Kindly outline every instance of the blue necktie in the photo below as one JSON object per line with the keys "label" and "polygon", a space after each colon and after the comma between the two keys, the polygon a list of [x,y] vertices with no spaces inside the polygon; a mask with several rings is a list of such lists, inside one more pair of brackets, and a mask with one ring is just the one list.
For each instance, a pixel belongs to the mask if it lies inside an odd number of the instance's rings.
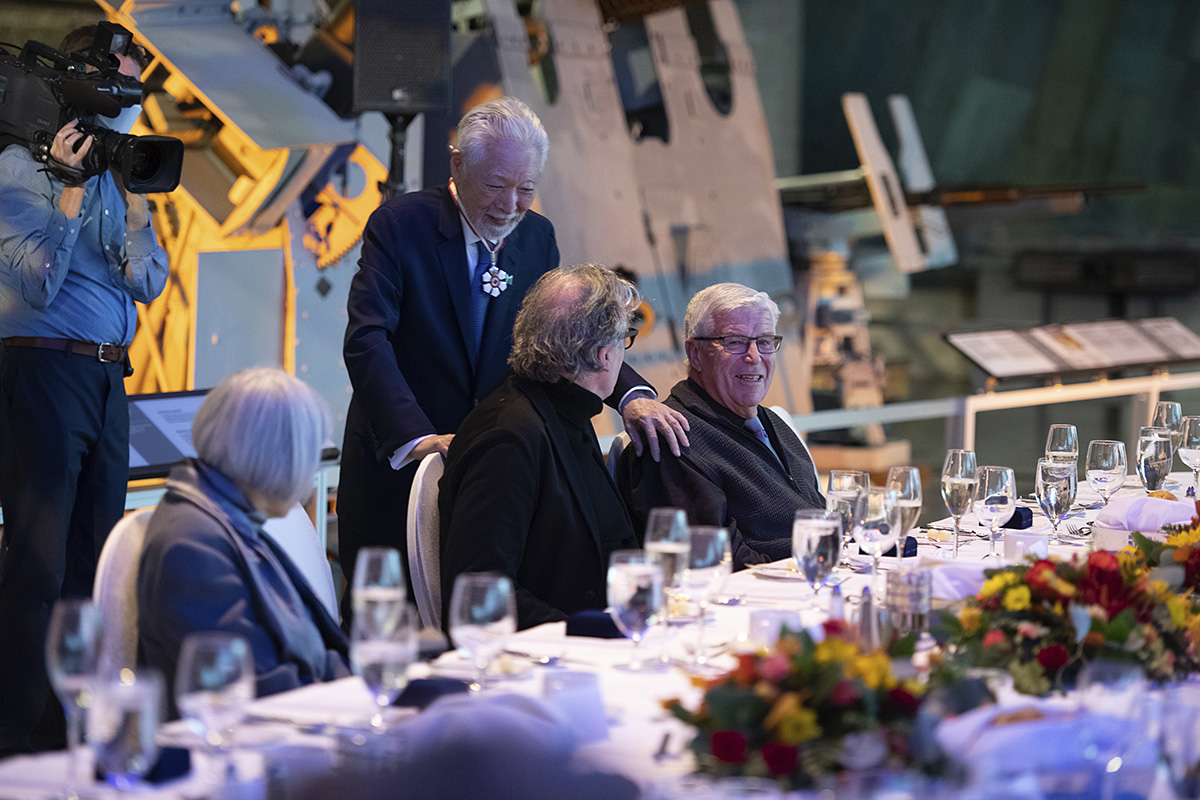
{"label": "blue necktie", "polygon": [[756,417],[745,420],[744,427],[754,435],[759,441],[763,443],[772,454],[782,463],[770,442],[768,435],[760,420]]}
{"label": "blue necktie", "polygon": [[491,256],[483,240],[479,240],[477,244],[478,254],[476,266],[471,279],[470,294],[476,352],[478,352],[481,344],[483,329],[490,297],[482,288],[482,280],[484,275],[491,266]]}

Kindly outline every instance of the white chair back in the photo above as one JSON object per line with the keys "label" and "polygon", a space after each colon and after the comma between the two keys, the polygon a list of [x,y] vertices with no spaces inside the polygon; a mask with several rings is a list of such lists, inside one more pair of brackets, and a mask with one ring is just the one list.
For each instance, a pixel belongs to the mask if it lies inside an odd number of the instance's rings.
{"label": "white chair back", "polygon": [[107,666],[118,668],[136,666],[138,637],[137,580],[146,527],[155,508],[151,507],[138,510],[122,518],[109,533],[99,557],[93,592],[93,601],[100,609],[104,633],[102,658]]}
{"label": "white chair back", "polygon": [[803,435],[800,430],[796,427],[794,420],[790,412],[781,405],[770,406],[768,409],[778,415],[790,429],[794,432],[804,448],[807,455],[814,465],[814,475],[816,479],[818,494],[822,494],[820,477],[817,474],[817,467]]}
{"label": "white chair back", "polygon": [[622,453],[624,449],[631,441],[628,433],[623,430],[613,438],[605,461],[605,465],[614,483],[617,483],[617,470]]}
{"label": "white chair back", "polygon": [[326,553],[322,547],[314,525],[303,507],[297,502],[285,517],[268,519],[262,528],[289,557],[308,582],[311,589],[328,611],[334,620],[338,619],[336,595],[332,574]]}
{"label": "white chair back", "polygon": [[407,549],[411,581],[419,614],[424,627],[442,628],[442,600],[440,574],[440,516],[438,508],[438,483],[444,471],[444,457],[438,452],[424,457],[418,468],[411,487],[407,513]]}

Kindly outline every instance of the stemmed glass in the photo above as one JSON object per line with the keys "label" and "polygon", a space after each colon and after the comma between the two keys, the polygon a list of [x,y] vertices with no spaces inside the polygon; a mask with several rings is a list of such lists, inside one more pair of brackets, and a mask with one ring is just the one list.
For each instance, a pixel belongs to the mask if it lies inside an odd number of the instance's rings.
{"label": "stemmed glass", "polygon": [[1200,487],[1200,416],[1188,416],[1183,418],[1180,428],[1180,442],[1178,451],[1181,461],[1193,470],[1193,486],[1187,492],[1187,497],[1195,497],[1197,491]]}
{"label": "stemmed glass", "polygon": [[792,543],[793,557],[800,572],[811,584],[813,591],[814,606],[816,606],[819,592],[840,560],[842,545],[841,520],[836,512],[819,509],[798,509],[795,515],[792,532]]}
{"label": "stemmed glass", "polygon": [[[859,546],[872,556],[872,579],[878,586],[879,560],[883,553],[897,545],[901,532],[901,510],[897,503],[895,491],[887,488],[878,487],[869,489],[865,510],[861,518],[856,524],[854,534]],[[873,595],[879,603],[882,598],[876,590]]]}
{"label": "stemmed glass", "polygon": [[1147,493],[1157,490],[1165,480],[1169,473],[1172,456],[1171,439],[1168,431],[1160,428],[1142,428],[1137,444],[1136,453],[1136,471]]}
{"label": "stemmed glass", "polygon": [[974,496],[978,478],[975,452],[970,450],[952,449],[947,452],[943,466],[941,482],[941,491],[943,500],[948,512],[954,521],[954,540],[953,555],[957,558],[959,546],[961,518],[970,507]]}
{"label": "stemmed glass", "polygon": [[616,625],[623,635],[633,641],[633,652],[630,662],[616,668],[634,672],[648,671],[640,656],[640,644],[647,631],[665,611],[663,593],[663,570],[644,550],[631,549],[612,552],[607,577],[607,589],[609,612]]}
{"label": "stemmed glass", "polygon": [[376,711],[370,718],[371,730],[375,733],[385,733],[384,710],[390,706],[408,684],[408,667],[417,660],[419,650],[418,635],[419,624],[414,608],[406,603],[393,615],[358,614],[354,617],[351,633],[350,656],[353,670],[362,679],[376,706]]}
{"label": "stemmed glass", "polygon": [[996,548],[997,533],[1000,525],[1011,517],[1016,505],[1017,496],[1014,472],[1011,468],[996,466],[984,466],[979,468],[978,488],[974,502],[974,513],[979,522],[987,527],[989,531],[990,548],[985,557],[999,557]]}
{"label": "stemmed glass", "polygon": [[255,669],[248,642],[240,635],[218,632],[191,633],[183,640],[176,672],[174,691],[179,712],[189,729],[201,739],[212,768],[210,778],[218,785],[223,783],[228,769],[226,755],[233,742],[235,730],[245,716],[247,705],[255,695]]}
{"label": "stemmed glass", "polygon": [[486,686],[486,672],[494,656],[503,649],[506,639],[516,631],[516,608],[513,583],[509,577],[495,572],[462,573],[455,580],[449,608],[449,632],[455,646],[469,653],[477,672],[476,679],[469,688],[473,691],[479,692]]}
{"label": "stemmed glass", "polygon": [[1045,452],[1046,457],[1058,462],[1077,462],[1079,450],[1077,431],[1075,425],[1065,424],[1054,424],[1050,426],[1047,438]]}
{"label": "stemmed glass", "polygon": [[123,668],[117,673],[94,682],[88,714],[88,739],[98,765],[105,773],[107,782],[121,792],[130,791],[153,765],[158,754],[157,731],[162,721],[164,688],[161,674],[157,670]]}
{"label": "stemmed glass", "polygon": [[1057,462],[1048,458],[1038,459],[1035,489],[1036,497],[1040,507],[1052,526],[1052,540],[1056,545],[1059,541],[1058,526],[1068,513],[1075,500],[1077,488],[1077,465],[1073,462],[1067,463]]}
{"label": "stemmed glass", "polygon": [[366,547],[359,550],[356,558],[352,590],[354,614],[371,614],[377,618],[372,624],[374,629],[381,630],[393,625],[407,602],[406,585],[399,552],[393,548],[379,547]]}
{"label": "stemmed glass", "polygon": [[696,650],[689,668],[697,674],[711,670],[704,652],[703,639],[705,620],[710,597],[719,590],[731,572],[732,564],[729,534],[727,528],[712,526],[691,526],[691,543],[683,580],[689,597],[697,606],[697,635]]}
{"label": "stemmed glass", "polygon": [[1112,440],[1094,440],[1089,443],[1086,460],[1086,478],[1090,486],[1102,497],[1102,505],[1106,505],[1111,496],[1122,487],[1126,479],[1128,469],[1125,446],[1123,442]]}
{"label": "stemmed glass", "polygon": [[651,510],[648,516],[644,536],[645,549],[652,562],[660,566],[663,576],[664,608],[657,621],[662,628],[662,647],[660,659],[660,669],[670,665],[671,618],[671,601],[686,594],[681,583],[690,547],[690,535],[685,510],[672,507],[659,507]]}
{"label": "stemmed glass", "polygon": [[1166,428],[1169,432],[1172,445],[1172,454],[1176,451],[1180,445],[1181,436],[1180,431],[1183,417],[1180,403],[1169,401],[1158,401],[1156,405],[1151,422],[1151,426]]}
{"label": "stemmed glass", "polygon": [[867,492],[870,488],[870,478],[868,472],[856,470],[831,470],[829,477],[826,495],[826,509],[839,515],[845,545],[847,549],[852,539],[855,524],[862,514]]}
{"label": "stemmed glass", "polygon": [[90,600],[82,598],[58,600],[52,611],[46,642],[46,661],[49,680],[63,707],[67,725],[67,745],[72,780],[78,783],[90,782],[87,765],[79,763],[84,753],[82,732],[88,692],[99,671],[103,641],[101,611]]}
{"label": "stemmed glass", "polygon": [[1098,659],[1084,665],[1077,679],[1076,693],[1081,712],[1095,717],[1078,726],[1085,758],[1095,762],[1100,772],[1102,800],[1112,800],[1118,771],[1132,750],[1142,744],[1148,725],[1149,703],[1145,702],[1148,685],[1140,665],[1135,662]]}
{"label": "stemmed glass", "polygon": [[896,491],[897,503],[901,510],[901,537],[900,550],[903,551],[903,538],[912,531],[921,513],[923,500],[919,469],[911,466],[894,466],[889,469],[885,486]]}

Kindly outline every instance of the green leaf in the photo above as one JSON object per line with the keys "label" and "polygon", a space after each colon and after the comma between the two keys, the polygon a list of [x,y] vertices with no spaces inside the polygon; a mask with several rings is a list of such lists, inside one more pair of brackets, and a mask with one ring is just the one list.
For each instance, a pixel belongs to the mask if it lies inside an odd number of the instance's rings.
{"label": "green leaf", "polygon": [[1104,631],[1106,639],[1111,642],[1123,644],[1127,641],[1136,623],[1135,615],[1131,608],[1126,608],[1115,617],[1110,620]]}
{"label": "green leaf", "polygon": [[1132,532],[1131,536],[1135,546],[1142,552],[1148,565],[1153,566],[1157,566],[1161,564],[1164,551],[1169,550],[1175,550],[1162,543],[1156,542],[1148,538],[1139,532]]}

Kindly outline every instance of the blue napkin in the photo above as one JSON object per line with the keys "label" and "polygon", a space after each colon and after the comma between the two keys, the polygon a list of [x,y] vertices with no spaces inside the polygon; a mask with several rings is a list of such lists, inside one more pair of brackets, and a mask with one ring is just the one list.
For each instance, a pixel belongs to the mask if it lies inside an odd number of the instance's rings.
{"label": "blue napkin", "polygon": [[439,698],[448,695],[467,692],[469,688],[469,682],[450,678],[427,678],[412,680],[395,700],[392,705],[399,707],[412,707],[423,710]]}
{"label": "blue napkin", "polygon": [[[164,747],[160,751],[154,765],[145,773],[143,780],[150,784],[159,784],[169,782],[187,775],[190,771],[190,757],[189,752],[186,748],[170,747]],[[105,772],[98,764],[95,768],[95,776],[98,781],[106,781]]]}
{"label": "blue napkin", "polygon": [[567,636],[581,636],[597,638],[624,638],[609,614],[602,610],[591,609],[578,612],[568,617],[566,631]]}

